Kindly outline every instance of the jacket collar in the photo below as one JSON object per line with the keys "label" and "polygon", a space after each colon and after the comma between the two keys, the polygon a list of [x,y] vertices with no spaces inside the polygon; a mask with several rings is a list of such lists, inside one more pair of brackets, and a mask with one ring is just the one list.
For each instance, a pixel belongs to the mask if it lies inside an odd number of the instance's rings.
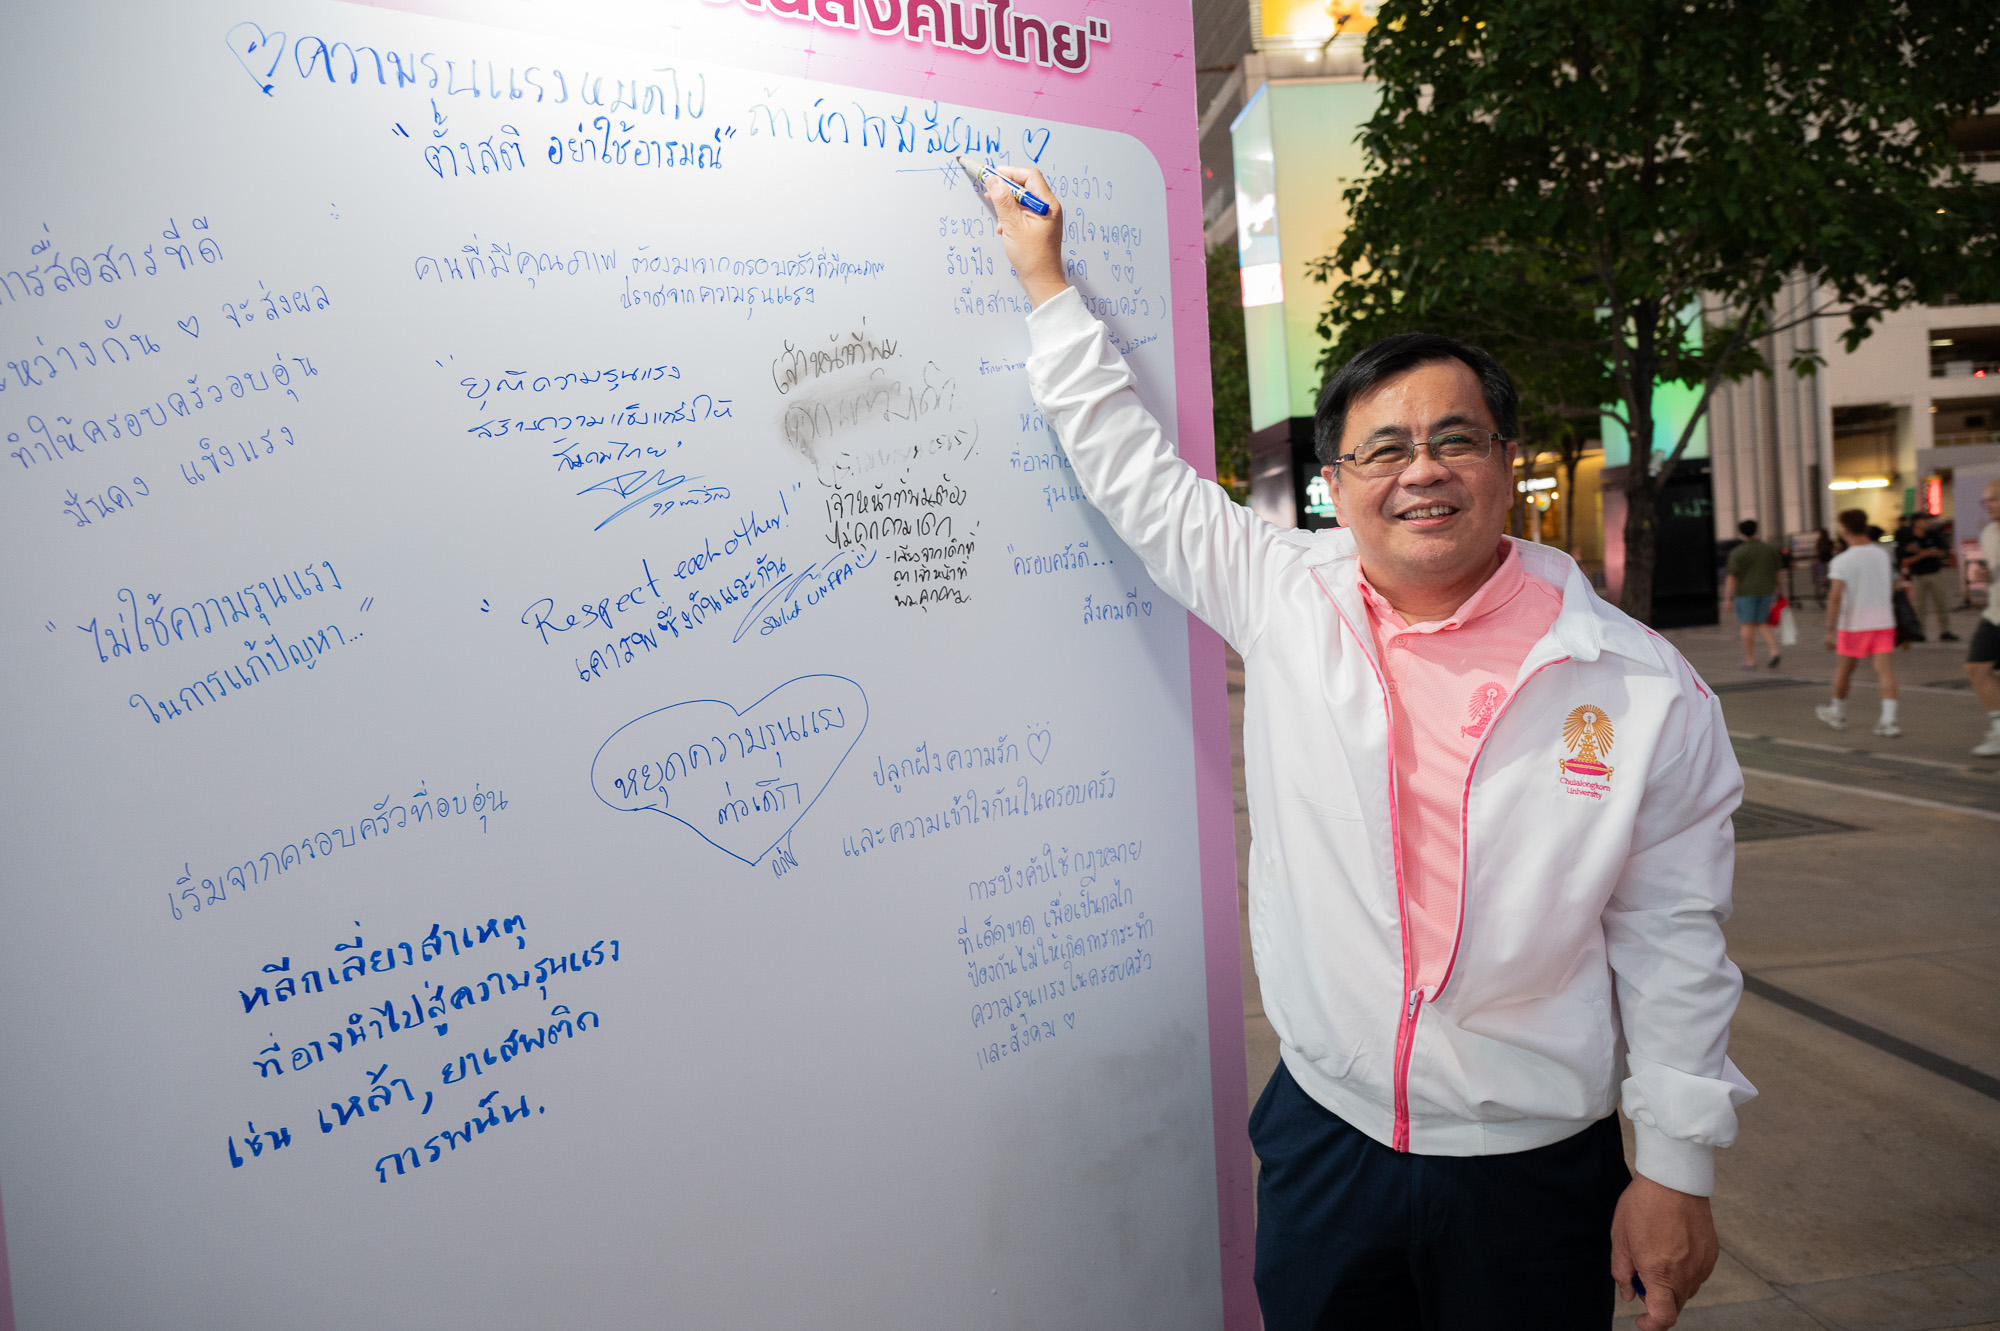
{"label": "jacket collar", "polygon": [[[1567,555],[1551,547],[1507,537],[1525,572],[1561,589],[1562,607],[1549,633],[1563,654],[1577,661],[1592,662],[1607,651],[1654,670],[1665,670],[1668,664],[1655,634],[1597,595],[1578,565]],[[1345,527],[1320,530],[1305,538],[1311,543],[1303,562],[1315,571],[1352,626],[1367,623],[1367,612],[1358,588],[1359,562],[1353,532]],[[1364,637],[1363,648],[1372,649],[1372,642]]]}

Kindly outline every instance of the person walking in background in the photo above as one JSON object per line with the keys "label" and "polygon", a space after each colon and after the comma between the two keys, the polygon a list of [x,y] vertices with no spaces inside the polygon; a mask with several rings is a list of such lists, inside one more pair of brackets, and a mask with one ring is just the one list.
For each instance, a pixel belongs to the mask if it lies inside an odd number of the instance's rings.
{"label": "person walking in background", "polygon": [[1838,514],[1838,526],[1847,547],[1830,562],[1826,647],[1839,653],[1830,701],[1815,708],[1818,719],[1836,730],[1846,729],[1846,701],[1855,669],[1863,658],[1870,660],[1880,686],[1881,710],[1873,734],[1895,738],[1902,733],[1896,721],[1899,694],[1891,656],[1896,646],[1895,613],[1893,607],[1895,572],[1890,554],[1875,541],[1864,510],[1849,509]]}
{"label": "person walking in background", "polygon": [[1815,542],[1812,571],[1815,598],[1822,608],[1826,605],[1829,578],[1828,568],[1832,559],[1837,552],[1835,543],[1826,529],[1822,527],[1815,530]]}
{"label": "person walking in background", "polygon": [[1761,628],[1768,653],[1767,665],[1773,669],[1780,663],[1780,652],[1770,620],[1778,588],[1778,576],[1784,561],[1783,553],[1776,547],[1757,538],[1758,524],[1754,519],[1745,519],[1738,524],[1738,530],[1744,539],[1730,552],[1726,567],[1725,596],[1732,601],[1742,640],[1744,669],[1755,669],[1754,631]]}
{"label": "person walking in background", "polygon": [[1984,486],[1982,504],[1987,520],[1980,533],[1979,542],[1988,572],[1987,604],[1978,622],[1971,642],[1966,669],[1971,685],[1988,714],[1988,729],[1984,740],[1971,751],[1976,756],[1989,757],[2000,756],[2000,670],[1995,670],[2000,664],[2000,586],[1995,583],[2000,576],[2000,478]]}
{"label": "person walking in background", "polygon": [[1949,540],[1931,515],[1920,512],[1913,520],[1907,537],[1898,544],[1897,554],[1903,575],[1909,580],[1911,601],[1920,626],[1928,603],[1935,607],[1939,628],[1939,641],[1959,641],[1951,629],[1946,569],[1956,564]]}

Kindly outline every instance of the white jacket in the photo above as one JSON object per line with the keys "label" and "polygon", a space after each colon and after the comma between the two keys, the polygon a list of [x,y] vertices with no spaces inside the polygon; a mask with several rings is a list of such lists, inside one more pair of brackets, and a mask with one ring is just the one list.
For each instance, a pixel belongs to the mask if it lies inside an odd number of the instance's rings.
{"label": "white jacket", "polygon": [[[1405,969],[1388,704],[1361,598],[1352,532],[1279,530],[1237,504],[1178,458],[1132,389],[1132,373],[1072,290],[1031,314],[1030,387],[1069,456],[1080,486],[1164,589],[1223,635],[1246,662],[1244,744],[1251,833],[1249,922],[1265,1009],[1293,1077],[1316,1100],[1381,1143],[1430,1155],[1519,1152],[1564,1139],[1611,1111],[1621,1062],[1623,1110],[1636,1126],[1638,1171],[1670,1188],[1704,1196],[1712,1190],[1714,1149],[1734,1141],[1737,1106],[1756,1093],[1726,1058],[1728,1027],[1742,988],[1719,927],[1730,913],[1734,811],[1743,786],[1717,700],[1670,645],[1596,596],[1572,560],[1539,544],[1515,544],[1525,571],[1562,589],[1562,611],[1529,655],[1470,768],[1462,809],[1465,862],[1457,949],[1437,990],[1412,992]],[[1573,716],[1591,720],[1600,708],[1613,732],[1582,744]]]}

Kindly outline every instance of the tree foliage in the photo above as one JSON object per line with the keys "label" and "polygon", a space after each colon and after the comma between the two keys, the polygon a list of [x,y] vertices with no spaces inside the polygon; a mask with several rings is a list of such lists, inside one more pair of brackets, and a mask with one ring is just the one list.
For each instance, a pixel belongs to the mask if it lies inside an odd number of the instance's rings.
{"label": "tree foliage", "polygon": [[1234,244],[1226,243],[1212,247],[1207,254],[1208,317],[1217,479],[1238,503],[1247,502],[1250,488],[1250,432],[1249,382],[1238,251]]}
{"label": "tree foliage", "polygon": [[[1322,326],[1336,364],[1386,330],[1423,326],[1480,341],[1517,371],[1530,404],[1559,417],[1616,419],[1634,446],[1627,478],[1625,609],[1650,616],[1655,495],[1722,381],[1766,370],[1767,335],[1822,315],[1837,316],[1850,351],[1888,308],[2000,294],[2000,189],[1978,183],[1946,138],[1950,124],[2000,102],[2000,28],[1985,5],[1941,0],[1385,0],[1366,52],[1382,101],[1361,136],[1371,169],[1346,195],[1353,222],[1338,251],[1320,260],[1315,275],[1335,286]],[[1651,391],[1662,380],[1698,387],[1697,406],[1677,438],[1656,450]],[[1809,348],[1789,368],[1810,374],[1821,361]]]}

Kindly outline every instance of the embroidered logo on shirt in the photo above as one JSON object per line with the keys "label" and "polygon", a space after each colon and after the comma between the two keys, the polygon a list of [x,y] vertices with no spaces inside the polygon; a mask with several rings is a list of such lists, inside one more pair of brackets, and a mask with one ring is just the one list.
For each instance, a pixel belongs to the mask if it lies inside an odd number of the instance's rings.
{"label": "embroidered logo on shirt", "polygon": [[[1564,775],[1565,786],[1599,799],[1609,785],[1598,785],[1598,781],[1607,782],[1615,770],[1603,761],[1614,741],[1614,727],[1602,708],[1584,704],[1572,710],[1562,724],[1562,739],[1572,756],[1559,761],[1559,769]],[[1580,782],[1569,778],[1585,778]]]}
{"label": "embroidered logo on shirt", "polygon": [[1506,690],[1496,682],[1489,682],[1475,690],[1470,701],[1468,711],[1471,723],[1460,728],[1462,736],[1474,738],[1483,737],[1484,733],[1508,695]]}

